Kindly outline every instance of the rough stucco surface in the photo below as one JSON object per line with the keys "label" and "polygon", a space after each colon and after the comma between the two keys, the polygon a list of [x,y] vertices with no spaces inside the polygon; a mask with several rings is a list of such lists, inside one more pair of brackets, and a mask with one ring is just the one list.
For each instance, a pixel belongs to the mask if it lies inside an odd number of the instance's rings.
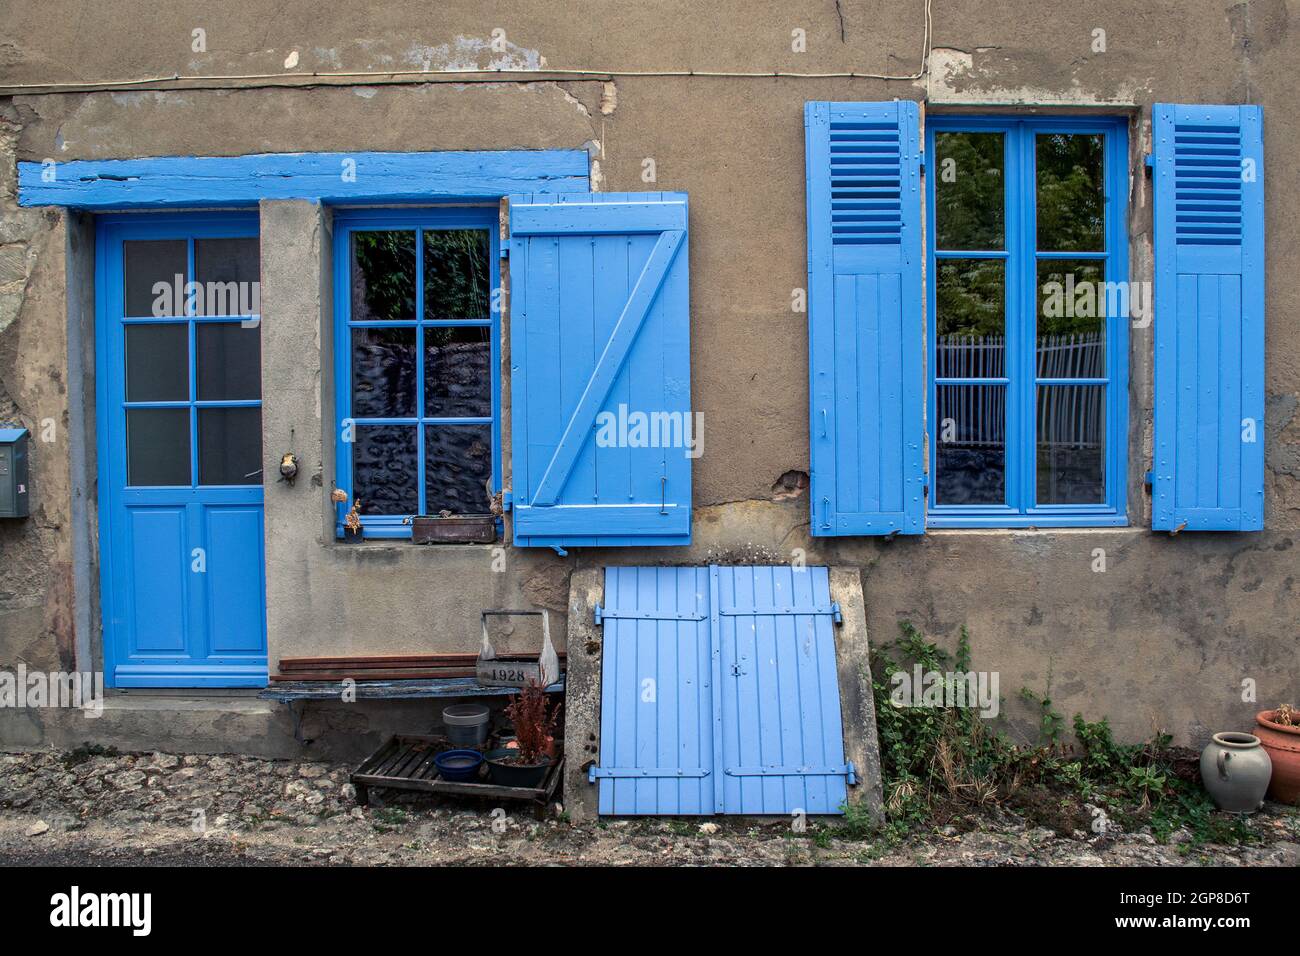
{"label": "rough stucco surface", "polygon": [[[293,434],[303,478],[266,487],[271,656],[472,650],[480,607],[539,604],[565,614],[570,572],[609,563],[786,561],[800,548],[810,562],[861,567],[869,636],[878,647],[907,619],[948,642],[968,626],[978,668],[999,670],[1008,714],[1025,729],[1031,721],[1015,699],[1020,686],[1048,690],[1061,711],[1109,717],[1126,738],[1164,726],[1181,742],[1200,742],[1210,730],[1248,727],[1255,704],[1241,701],[1241,681],[1257,681],[1260,707],[1300,696],[1296,543],[1300,530],[1300,305],[1300,167],[1289,159],[1300,141],[1293,71],[1300,57],[1294,4],[1216,2],[973,4],[934,0],[934,68],[921,80],[625,78],[553,81],[80,93],[0,97],[0,418],[65,421],[67,319],[64,217],[14,206],[14,162],[173,154],[230,155],[257,151],[572,148],[591,151],[593,180],[602,190],[677,189],[691,194],[692,401],[704,417],[704,455],[694,463],[696,544],[690,548],[576,553],[568,558],[506,549],[505,571],[492,571],[492,549],[335,544],[328,530],[330,365],[319,333],[328,326],[328,214],[301,203],[263,207],[266,467],[270,474]],[[1153,102],[1262,103],[1265,109],[1268,293],[1266,532],[1249,535],[1151,535],[1140,477],[1150,461],[1150,331],[1131,334],[1130,530],[1063,532],[942,532],[897,542],[809,539],[807,493],[774,503],[774,483],[788,470],[808,470],[806,315],[791,312],[791,290],[806,286],[802,106],[809,99],[868,100],[925,99],[929,110],[989,103],[1121,109],[1134,118],[1130,213],[1132,278],[1150,279],[1150,193],[1140,167]],[[406,2],[365,9],[291,1],[268,16],[246,4],[172,4],[144,18],[127,2],[101,3],[91,16],[63,1],[10,9],[0,47],[0,84],[204,74],[281,73],[296,50],[299,70],[441,69],[467,65],[548,68],[914,72],[921,56],[922,3],[842,0],[844,42],[834,3],[661,2],[647,5],[458,3]],[[68,446],[33,445],[34,517],[0,525],[0,665],[71,663],[71,562]],[[793,29],[806,30],[808,53],[791,52]],[[487,45],[498,26],[509,36],[504,54]],[[207,53],[191,51],[193,29],[206,30]],[[1093,29],[1106,30],[1107,52],[1092,52]],[[657,182],[641,181],[643,159],[655,159]],[[1107,571],[1092,571],[1093,549],[1106,549]]]}

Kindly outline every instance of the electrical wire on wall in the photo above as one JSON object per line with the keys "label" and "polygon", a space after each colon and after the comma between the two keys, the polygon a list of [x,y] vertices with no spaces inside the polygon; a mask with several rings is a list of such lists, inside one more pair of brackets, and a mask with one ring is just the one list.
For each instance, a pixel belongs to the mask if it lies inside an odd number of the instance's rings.
{"label": "electrical wire on wall", "polygon": [[478,68],[453,70],[327,71],[207,75],[162,75],[133,79],[90,82],[70,82],[7,84],[0,87],[0,95],[118,91],[152,91],[206,89],[250,89],[262,87],[300,88],[315,85],[352,85],[493,82],[550,82],[566,78],[613,80],[617,78],[722,78],[869,79],[891,81],[914,81],[924,77],[928,69],[932,38],[931,0],[924,0],[922,53],[917,71],[904,75],[854,72],[733,71],[683,70],[515,69]]}

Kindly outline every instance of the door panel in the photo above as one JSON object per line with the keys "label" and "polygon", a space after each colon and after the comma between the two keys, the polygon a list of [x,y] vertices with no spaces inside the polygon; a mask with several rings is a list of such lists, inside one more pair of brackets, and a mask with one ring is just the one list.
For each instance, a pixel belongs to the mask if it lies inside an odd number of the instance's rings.
{"label": "door panel", "polygon": [[186,648],[187,621],[186,566],[186,513],[185,508],[131,508],[125,512],[129,526],[127,559],[133,567],[131,649],[134,654],[181,652]]}
{"label": "door panel", "polygon": [[100,528],[106,685],[139,687],[264,686],[266,682],[265,581],[263,550],[260,334],[256,216],[229,214],[105,217],[98,224],[97,273],[97,391],[99,439]]}
{"label": "door panel", "polygon": [[261,507],[217,507],[207,509],[208,591],[208,610],[212,638],[211,651],[217,654],[262,651],[264,627],[261,600],[264,591],[263,518]]}

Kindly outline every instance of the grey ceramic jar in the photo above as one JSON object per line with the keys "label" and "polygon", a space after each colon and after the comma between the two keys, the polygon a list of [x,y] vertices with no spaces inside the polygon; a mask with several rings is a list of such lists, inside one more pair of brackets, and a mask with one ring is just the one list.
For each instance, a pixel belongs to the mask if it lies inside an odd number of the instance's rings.
{"label": "grey ceramic jar", "polygon": [[1222,810],[1241,813],[1252,813],[1261,806],[1272,772],[1271,760],[1262,747],[1258,737],[1243,733],[1228,732],[1215,734],[1202,753],[1200,764],[1202,782],[1217,806]]}

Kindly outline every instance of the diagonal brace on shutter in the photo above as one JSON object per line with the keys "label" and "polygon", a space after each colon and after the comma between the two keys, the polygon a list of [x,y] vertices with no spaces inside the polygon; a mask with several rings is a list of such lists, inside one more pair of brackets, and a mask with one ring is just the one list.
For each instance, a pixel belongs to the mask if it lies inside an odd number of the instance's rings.
{"label": "diagonal brace on shutter", "polygon": [[605,401],[662,286],[685,235],[684,230],[665,230],[658,239],[619,317],[612,334],[564,431],[530,504],[534,506],[553,506],[557,500],[590,432],[597,413]]}

